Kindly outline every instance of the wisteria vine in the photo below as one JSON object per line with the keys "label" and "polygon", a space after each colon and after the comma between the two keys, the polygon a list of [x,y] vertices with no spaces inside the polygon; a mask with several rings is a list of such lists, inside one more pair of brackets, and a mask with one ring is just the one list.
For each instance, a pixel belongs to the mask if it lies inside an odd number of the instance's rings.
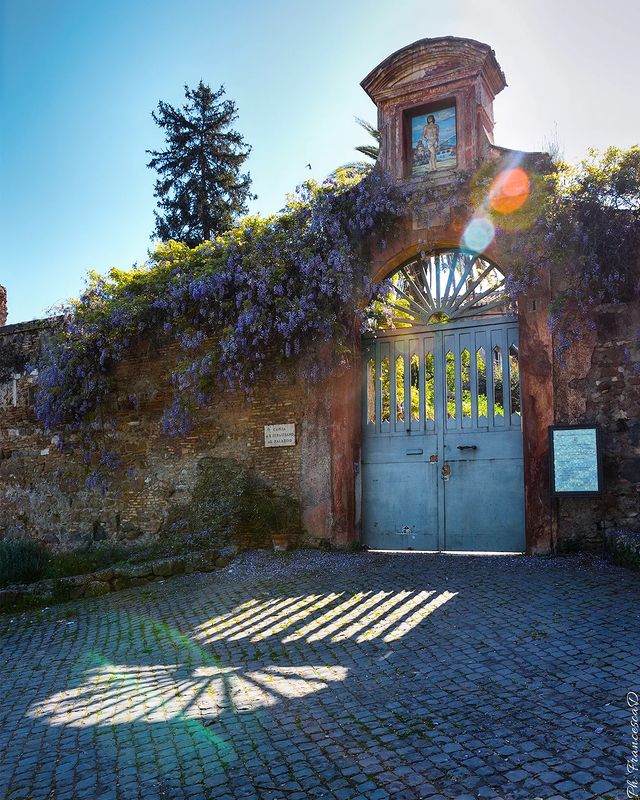
{"label": "wisteria vine", "polygon": [[[198,409],[209,403],[220,388],[250,393],[269,364],[275,376],[300,365],[312,381],[353,352],[357,317],[365,318],[372,303],[382,299],[387,287],[371,283],[368,270],[372,247],[383,247],[399,221],[411,216],[425,229],[445,211],[454,214],[461,197],[470,199],[476,215],[485,214],[495,232],[495,247],[507,269],[507,286],[513,297],[530,288],[535,279],[555,264],[562,264],[561,281],[549,319],[559,346],[567,346],[591,320],[590,312],[597,304],[637,295],[637,259],[640,246],[640,147],[626,151],[610,148],[598,159],[594,153],[577,167],[525,164],[531,177],[528,201],[517,212],[506,215],[488,202],[502,163],[490,163],[473,175],[458,174],[447,187],[411,190],[396,186],[380,172],[343,168],[321,184],[310,182],[298,188],[281,213],[267,218],[249,217],[228,233],[193,249],[172,241],[159,247],[144,266],[127,271],[112,269],[106,277],[91,272],[85,292],[62,309],[61,324],[38,362],[37,416],[63,448],[70,438],[82,445],[89,470],[88,485],[105,491],[104,473],[122,465],[113,443],[117,433],[112,407],[116,368],[135,345],[146,341],[177,353],[172,369],[173,396],[161,419],[164,433],[183,436],[192,429]],[[139,399],[131,394],[129,401],[134,408]]]}
{"label": "wisteria vine", "polygon": [[250,392],[269,362],[282,372],[304,355],[304,367],[312,380],[327,362],[316,355],[331,341],[330,351],[338,360],[349,354],[354,317],[376,293],[367,271],[370,248],[380,245],[405,208],[406,196],[380,174],[342,170],[322,184],[307,183],[300,187],[280,214],[267,218],[248,217],[236,228],[215,240],[192,249],[173,241],[159,247],[145,266],[128,271],[113,270],[105,277],[91,272],[85,293],[62,309],[62,323],[58,333],[44,350],[38,366],[39,388],[36,397],[36,414],[48,431],[72,431],[76,440],[83,438],[86,462],[96,467],[89,480],[98,489],[101,471],[118,465],[116,453],[94,444],[96,431],[116,431],[112,416],[108,413],[115,368],[134,344],[147,340],[175,347],[179,353],[172,372],[174,395],[161,420],[166,434],[183,435],[192,428],[197,409],[210,402],[213,393],[221,388]]}

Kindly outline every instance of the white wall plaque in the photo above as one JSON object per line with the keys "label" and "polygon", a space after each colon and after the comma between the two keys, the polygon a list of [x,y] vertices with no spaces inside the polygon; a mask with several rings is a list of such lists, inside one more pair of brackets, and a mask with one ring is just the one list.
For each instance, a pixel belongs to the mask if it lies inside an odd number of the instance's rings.
{"label": "white wall plaque", "polygon": [[597,426],[585,425],[559,425],[549,427],[549,448],[551,463],[551,487],[553,495],[578,495],[597,494],[602,491],[602,474],[601,451]]}
{"label": "white wall plaque", "polygon": [[296,442],[295,423],[287,424],[265,425],[264,430],[265,447],[274,447],[295,446]]}

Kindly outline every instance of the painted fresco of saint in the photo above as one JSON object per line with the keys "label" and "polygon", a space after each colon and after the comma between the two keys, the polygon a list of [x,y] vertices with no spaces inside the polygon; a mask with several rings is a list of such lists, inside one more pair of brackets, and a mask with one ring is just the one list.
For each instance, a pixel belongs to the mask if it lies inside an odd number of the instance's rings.
{"label": "painted fresco of saint", "polygon": [[433,114],[427,115],[427,123],[423,128],[422,135],[422,139],[425,148],[428,154],[428,168],[430,172],[437,168],[437,153],[439,142],[439,127]]}
{"label": "painted fresco of saint", "polygon": [[417,175],[427,174],[434,171],[455,167],[457,162],[456,155],[456,110],[454,106],[449,108],[418,115],[411,118],[411,140],[412,174]]}

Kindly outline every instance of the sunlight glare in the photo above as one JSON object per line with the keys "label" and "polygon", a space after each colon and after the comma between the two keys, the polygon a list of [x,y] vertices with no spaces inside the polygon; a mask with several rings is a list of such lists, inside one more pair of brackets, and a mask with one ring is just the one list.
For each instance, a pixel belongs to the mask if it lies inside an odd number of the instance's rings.
{"label": "sunlight glare", "polygon": [[244,638],[250,638],[254,640],[259,631],[276,629],[277,625],[291,618],[295,612],[312,604],[319,598],[314,595],[304,597],[296,598],[296,602],[291,603],[290,601],[283,603],[281,608],[275,614],[270,614],[266,617],[258,624],[254,624],[252,621],[241,630],[226,636],[224,638],[231,641],[237,641]]}
{"label": "sunlight glare", "polygon": [[[322,640],[331,636],[333,641],[335,641],[333,634],[352,623],[357,619],[369,608],[376,605],[379,601],[384,599],[391,593],[387,592],[379,592],[376,594],[368,597],[362,602],[358,602],[347,614],[343,614],[334,622],[320,630],[310,635],[307,640],[309,642]],[[369,592],[364,595],[355,595],[361,600],[363,596],[369,595]]]}
{"label": "sunlight glare", "polygon": [[384,637],[383,641],[388,642],[396,640],[405,636],[411,629],[415,627],[436,609],[456,596],[457,592],[444,591],[424,606],[421,607],[392,631]]}
{"label": "sunlight glare", "polygon": [[287,617],[259,633],[252,636],[250,641],[260,641],[283,632],[293,624],[304,619],[313,613],[317,612],[338,597],[334,594],[330,594],[323,598],[319,598],[316,596],[312,596],[312,601],[316,601],[311,605]]}
{"label": "sunlight glare", "polygon": [[428,597],[436,593],[432,591],[430,592],[422,592],[415,594],[412,598],[410,592],[402,593],[406,596],[409,595],[409,597],[400,608],[396,609],[393,614],[381,620],[367,630],[362,632],[358,637],[356,641],[360,642],[372,640],[378,638],[384,631],[393,626],[404,616],[416,606],[425,601]]}
{"label": "sunlight glare", "polygon": [[368,613],[345,629],[333,636],[332,641],[341,641],[352,637],[364,628],[376,623],[383,614],[387,614],[395,606],[403,601],[409,593],[407,592],[399,592],[393,594],[384,602],[375,607]]}
{"label": "sunlight glare", "polygon": [[175,680],[183,668],[177,664],[149,666],[136,666],[108,664],[88,671],[86,681],[83,685],[57,693],[46,700],[31,706],[27,715],[33,719],[48,718],[49,724],[75,727],[129,725],[135,722],[156,723],[171,720],[196,720],[217,718],[229,705],[237,711],[252,711],[275,704],[283,697],[299,697],[325,689],[332,683],[346,681],[349,668],[336,665],[271,666],[244,672],[237,668],[208,666],[197,667],[186,680]]}

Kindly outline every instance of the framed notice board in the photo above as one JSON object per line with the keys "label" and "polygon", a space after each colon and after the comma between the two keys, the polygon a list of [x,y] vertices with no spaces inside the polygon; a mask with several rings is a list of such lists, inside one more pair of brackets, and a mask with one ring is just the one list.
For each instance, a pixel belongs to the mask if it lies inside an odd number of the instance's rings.
{"label": "framed notice board", "polygon": [[596,425],[557,425],[549,427],[549,444],[551,491],[554,496],[576,496],[595,495],[601,493],[603,485],[602,474],[600,431]]}

